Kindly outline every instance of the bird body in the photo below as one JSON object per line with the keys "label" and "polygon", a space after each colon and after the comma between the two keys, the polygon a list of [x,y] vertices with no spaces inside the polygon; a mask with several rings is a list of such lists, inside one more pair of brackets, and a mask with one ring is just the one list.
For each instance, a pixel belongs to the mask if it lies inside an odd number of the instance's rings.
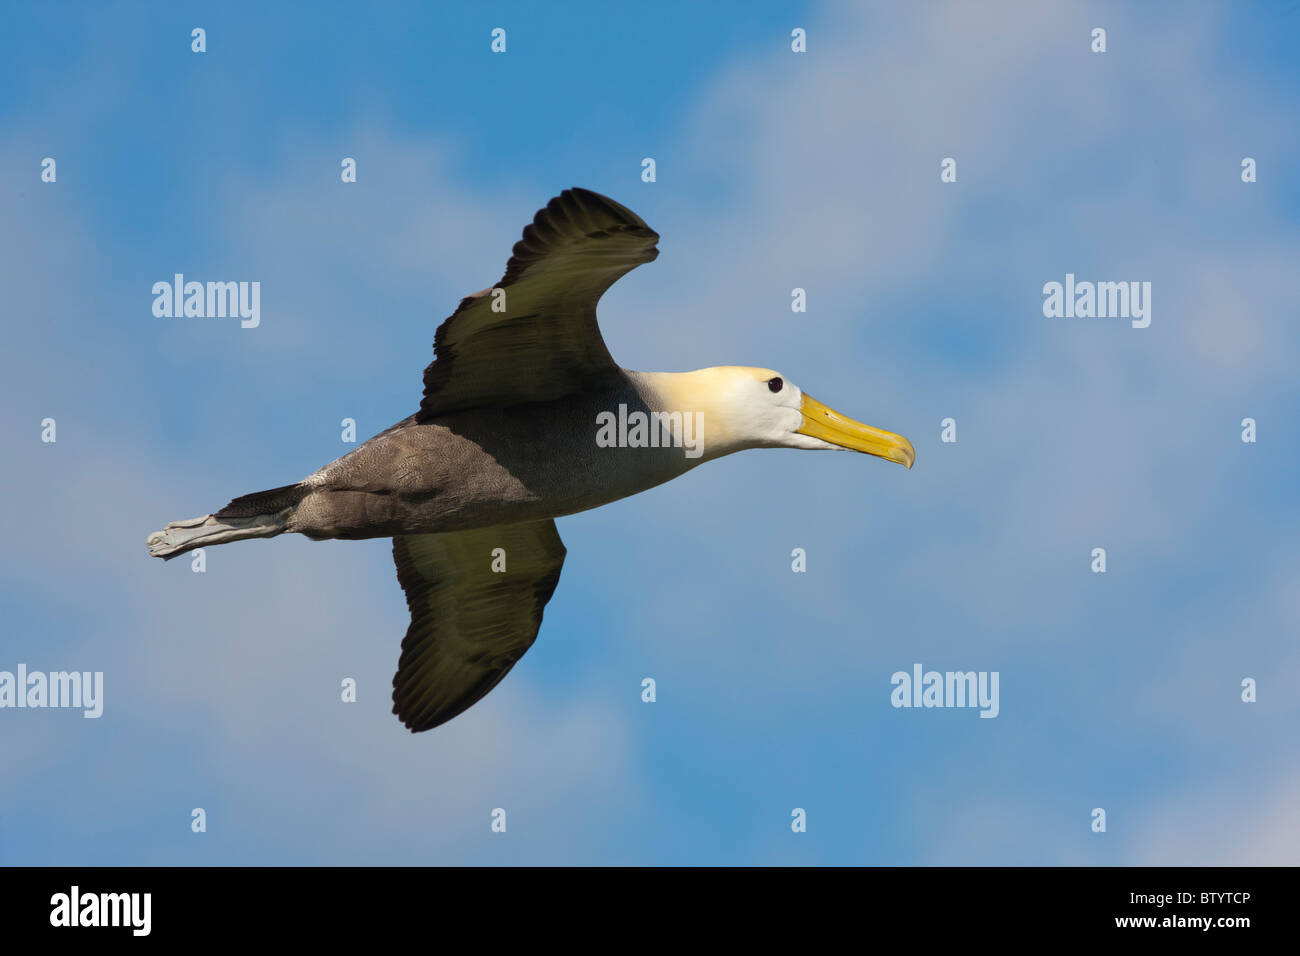
{"label": "bird body", "polygon": [[392,537],[398,576],[412,616],[394,681],[394,711],[412,731],[429,730],[462,712],[495,686],[534,641],[566,554],[552,519],[608,504],[680,476],[703,462],[748,448],[852,449],[911,466],[915,454],[906,438],[849,420],[812,399],[773,370],[727,366],[682,373],[633,372],[616,366],[604,345],[594,316],[597,299],[621,274],[656,257],[658,236],[627,208],[587,190],[571,189],[552,200],[528,226],[498,285],[466,298],[438,330],[420,410],[295,484],[242,496],[213,514],[172,524],[148,537],[150,554],[168,559],[197,547],[296,532],[316,540]]}
{"label": "bird body", "polygon": [[[304,480],[311,491],[298,508],[289,529],[315,537],[371,537],[413,532],[430,533],[563,516],[606,504],[675,478],[706,459],[686,457],[682,448],[599,447],[596,440],[600,415],[621,406],[653,414],[658,396],[641,392],[630,375],[601,391],[587,392],[549,402],[451,412],[424,422],[413,418],[394,426]],[[378,487],[374,475],[386,476]]]}

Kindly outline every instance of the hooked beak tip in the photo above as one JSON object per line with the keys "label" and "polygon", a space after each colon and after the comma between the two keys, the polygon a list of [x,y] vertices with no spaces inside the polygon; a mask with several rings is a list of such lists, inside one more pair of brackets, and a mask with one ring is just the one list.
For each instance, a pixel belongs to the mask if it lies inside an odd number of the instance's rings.
{"label": "hooked beak tip", "polygon": [[901,464],[909,470],[914,466],[916,454],[913,445],[901,435],[861,423],[842,415],[805,394],[802,403],[803,424],[797,431],[841,448],[868,454]]}

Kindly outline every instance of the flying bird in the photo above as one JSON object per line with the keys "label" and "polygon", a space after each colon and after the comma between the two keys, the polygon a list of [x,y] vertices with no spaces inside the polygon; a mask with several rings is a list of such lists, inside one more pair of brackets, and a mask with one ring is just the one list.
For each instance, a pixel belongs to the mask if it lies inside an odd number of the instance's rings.
{"label": "flying bird", "polygon": [[903,436],[861,424],[819,403],[773,369],[727,366],[673,374],[624,370],[610,357],[597,323],[596,303],[617,278],[658,257],[658,234],[628,208],[595,192],[575,187],[550,200],[525,229],[497,285],[466,297],[438,329],[418,411],[295,484],[238,497],[214,514],[171,523],[146,539],[150,555],[170,559],[198,547],[296,532],[314,540],[392,537],[397,576],[411,616],[393,683],[393,711],[411,732],[427,731],[459,715],[494,688],[532,645],[567,555],[553,519],[603,505],[661,484],[709,460],[750,448],[848,449],[912,467],[915,449]]}

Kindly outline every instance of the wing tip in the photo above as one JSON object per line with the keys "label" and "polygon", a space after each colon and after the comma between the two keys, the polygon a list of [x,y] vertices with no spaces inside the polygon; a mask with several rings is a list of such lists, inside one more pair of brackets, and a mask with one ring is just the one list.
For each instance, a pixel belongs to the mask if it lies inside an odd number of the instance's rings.
{"label": "wing tip", "polygon": [[657,240],[659,236],[642,218],[630,209],[605,195],[580,186],[573,186],[564,190],[551,201],[560,200],[576,201],[580,207],[585,204],[597,207],[611,215],[622,224],[643,229]]}
{"label": "wing tip", "polygon": [[404,711],[400,702],[395,701],[391,711],[411,734],[416,734],[428,731],[446,722],[450,717],[438,719],[436,713],[431,715],[426,712],[412,714]]}

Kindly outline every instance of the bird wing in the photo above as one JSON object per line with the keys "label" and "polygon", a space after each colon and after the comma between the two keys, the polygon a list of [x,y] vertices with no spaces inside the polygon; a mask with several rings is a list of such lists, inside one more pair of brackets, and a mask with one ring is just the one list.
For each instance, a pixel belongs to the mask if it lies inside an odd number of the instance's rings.
{"label": "bird wing", "polygon": [[589,190],[573,187],[550,200],[525,229],[497,286],[464,298],[455,312],[438,327],[435,338],[435,360],[424,371],[424,394],[419,415],[423,418],[478,405],[498,406],[551,400],[588,388],[594,381],[618,372],[600,333],[595,312],[598,300],[616,280],[640,264],[656,259],[658,235],[630,209]]}
{"label": "bird wing", "polygon": [[404,639],[394,683],[394,712],[413,733],[430,729],[457,716],[487,694],[528,650],[538,634],[544,609],[558,582],[566,552],[552,519],[455,532],[399,536],[392,540],[398,579],[406,596],[412,620]]}

